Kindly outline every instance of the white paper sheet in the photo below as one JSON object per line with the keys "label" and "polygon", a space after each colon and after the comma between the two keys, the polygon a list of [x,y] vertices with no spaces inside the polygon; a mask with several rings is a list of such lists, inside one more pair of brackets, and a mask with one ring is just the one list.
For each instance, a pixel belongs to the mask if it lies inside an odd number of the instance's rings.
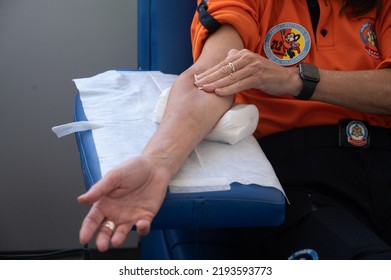
{"label": "white paper sheet", "polygon": [[[88,121],[104,126],[92,132],[96,147],[102,174],[103,176],[111,169],[132,156],[139,154],[155,131],[158,125],[153,121],[154,115],[154,108],[162,91],[171,86],[177,76],[164,74],[160,72],[120,71],[108,71],[93,77],[73,80],[79,90],[81,99]],[[257,184],[263,186],[274,187],[284,192],[272,167],[253,136],[249,136],[235,145],[231,145],[204,140],[196,147],[182,168],[169,184],[170,192],[192,192],[226,190],[230,188],[229,183],[238,182],[244,184]]]}

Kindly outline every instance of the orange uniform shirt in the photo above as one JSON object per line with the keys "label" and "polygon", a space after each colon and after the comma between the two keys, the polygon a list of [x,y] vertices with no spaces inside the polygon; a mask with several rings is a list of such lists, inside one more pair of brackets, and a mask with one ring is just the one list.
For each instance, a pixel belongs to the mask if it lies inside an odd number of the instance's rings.
{"label": "orange uniform shirt", "polygon": [[[272,60],[281,65],[288,67],[294,67],[300,62],[315,63],[320,69],[337,70],[361,70],[387,68],[391,66],[391,1],[384,1],[383,8],[376,19],[376,10],[358,18],[351,19],[340,13],[341,1],[337,0],[319,0],[320,10],[320,17],[316,37],[313,31],[306,0],[208,0],[208,12],[220,23],[233,25],[241,36],[246,48]],[[380,115],[361,112],[325,103],[313,101],[301,101],[290,96],[274,97],[253,89],[237,93],[236,102],[241,103],[254,104],[258,107],[260,114],[259,124],[255,136],[259,137],[299,127],[334,124],[345,118],[362,120],[376,126],[391,127],[391,116]],[[208,35],[208,31],[198,20],[197,13],[193,20],[191,29],[194,59],[198,59]]]}

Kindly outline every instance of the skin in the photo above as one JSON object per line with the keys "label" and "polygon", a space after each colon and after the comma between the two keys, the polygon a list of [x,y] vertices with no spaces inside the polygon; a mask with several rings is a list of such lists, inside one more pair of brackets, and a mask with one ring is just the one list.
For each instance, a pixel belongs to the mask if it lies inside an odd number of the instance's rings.
{"label": "skin", "polygon": [[[130,230],[135,226],[139,235],[147,235],[153,219],[161,207],[167,191],[167,186],[171,179],[178,171],[194,148],[214,126],[224,113],[231,107],[235,93],[245,89],[256,88],[275,96],[286,94],[297,96],[303,86],[297,68],[284,68],[256,54],[244,49],[243,43],[239,35],[233,27],[225,25],[206,40],[201,56],[190,68],[180,75],[173,85],[164,117],[158,129],[140,155],[129,159],[109,172],[86,193],[77,198],[81,204],[93,204],[83,222],[80,231],[80,243],[85,244],[95,237],[98,250],[105,251],[112,245],[119,246],[125,241]],[[320,69],[320,80],[312,99],[368,112],[383,114],[391,114],[391,69],[346,72],[336,71],[328,71]],[[117,227],[113,231],[101,224],[106,220],[112,220]],[[234,74],[228,63],[233,63],[235,70]],[[198,80],[194,86],[194,74]]]}
{"label": "skin", "polygon": [[[302,82],[298,74],[298,68],[287,68],[277,65],[271,61],[259,55],[248,50],[238,50],[234,49],[229,51],[228,55],[225,60],[206,71],[197,75],[197,86],[207,92],[216,94],[220,96],[226,96],[234,94],[240,91],[252,88],[256,88],[261,90],[268,94],[276,96],[288,94],[296,97],[300,93],[302,86]],[[391,115],[391,69],[387,68],[385,69],[358,71],[333,71],[320,69],[320,80],[312,97],[311,100],[319,101],[354,109],[360,111],[381,114]],[[228,64],[233,63],[235,70],[234,74]]]}
{"label": "skin", "polygon": [[[187,70],[179,76],[172,87],[165,114],[159,127],[146,146],[143,152],[137,157],[131,158],[109,172],[86,193],[80,196],[77,200],[82,204],[93,204],[83,222],[80,231],[80,242],[85,245],[95,236],[97,249],[102,252],[109,249],[110,243],[114,246],[120,246],[124,241],[134,225],[141,236],[149,232],[151,223],[161,206],[167,191],[167,186],[171,179],[175,175],[194,148],[214,126],[225,112],[232,106],[233,96],[222,97],[212,94],[208,94],[194,86],[194,74],[202,72],[224,59],[229,50],[233,48],[242,49],[243,43],[237,32],[231,26],[224,26],[208,38],[200,58]],[[114,231],[100,225],[106,220],[112,220],[116,226]]]}

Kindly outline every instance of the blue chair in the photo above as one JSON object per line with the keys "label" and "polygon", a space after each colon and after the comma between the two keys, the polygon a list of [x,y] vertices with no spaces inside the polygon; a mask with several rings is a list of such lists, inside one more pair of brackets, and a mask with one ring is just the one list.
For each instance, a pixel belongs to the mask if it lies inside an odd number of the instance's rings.
{"label": "blue chair", "polygon": [[[278,189],[256,185],[244,185],[233,183],[229,191],[181,194],[175,194],[168,192],[162,207],[152,224],[151,234],[141,239],[140,259],[235,259],[240,258],[241,245],[237,240],[237,236],[234,231],[226,229],[238,228],[279,226],[283,223],[285,215],[285,197]],[[138,0],[138,57],[139,69],[144,71],[159,70],[164,73],[179,74],[192,64],[189,25],[196,10],[196,1],[171,0],[169,6],[166,1],[156,0]],[[76,137],[78,146],[85,185],[87,189],[100,179],[101,175],[93,139],[90,131],[76,133]],[[78,95],[75,101],[74,117],[76,121],[87,120]]]}
{"label": "blue chair", "polygon": [[194,14],[196,10],[196,0],[171,1],[167,2],[163,1],[138,0],[138,66],[140,70],[155,70],[170,74],[180,74],[192,64],[192,59],[190,35],[190,25]]}

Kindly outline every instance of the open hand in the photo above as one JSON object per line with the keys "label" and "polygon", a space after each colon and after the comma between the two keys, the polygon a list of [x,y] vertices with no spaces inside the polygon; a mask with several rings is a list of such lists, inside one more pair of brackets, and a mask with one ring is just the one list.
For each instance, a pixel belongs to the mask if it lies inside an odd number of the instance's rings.
{"label": "open hand", "polygon": [[169,181],[169,177],[163,168],[159,167],[151,160],[141,157],[136,157],[130,159],[109,172],[86,193],[80,196],[77,200],[82,204],[93,204],[83,222],[80,231],[80,242],[84,244],[88,243],[96,233],[96,244],[99,251],[106,251],[111,244],[116,247],[121,245],[126,239],[128,234],[135,225],[139,235],[145,235],[149,232],[152,220],[155,217],[161,206],[165,197]]}

